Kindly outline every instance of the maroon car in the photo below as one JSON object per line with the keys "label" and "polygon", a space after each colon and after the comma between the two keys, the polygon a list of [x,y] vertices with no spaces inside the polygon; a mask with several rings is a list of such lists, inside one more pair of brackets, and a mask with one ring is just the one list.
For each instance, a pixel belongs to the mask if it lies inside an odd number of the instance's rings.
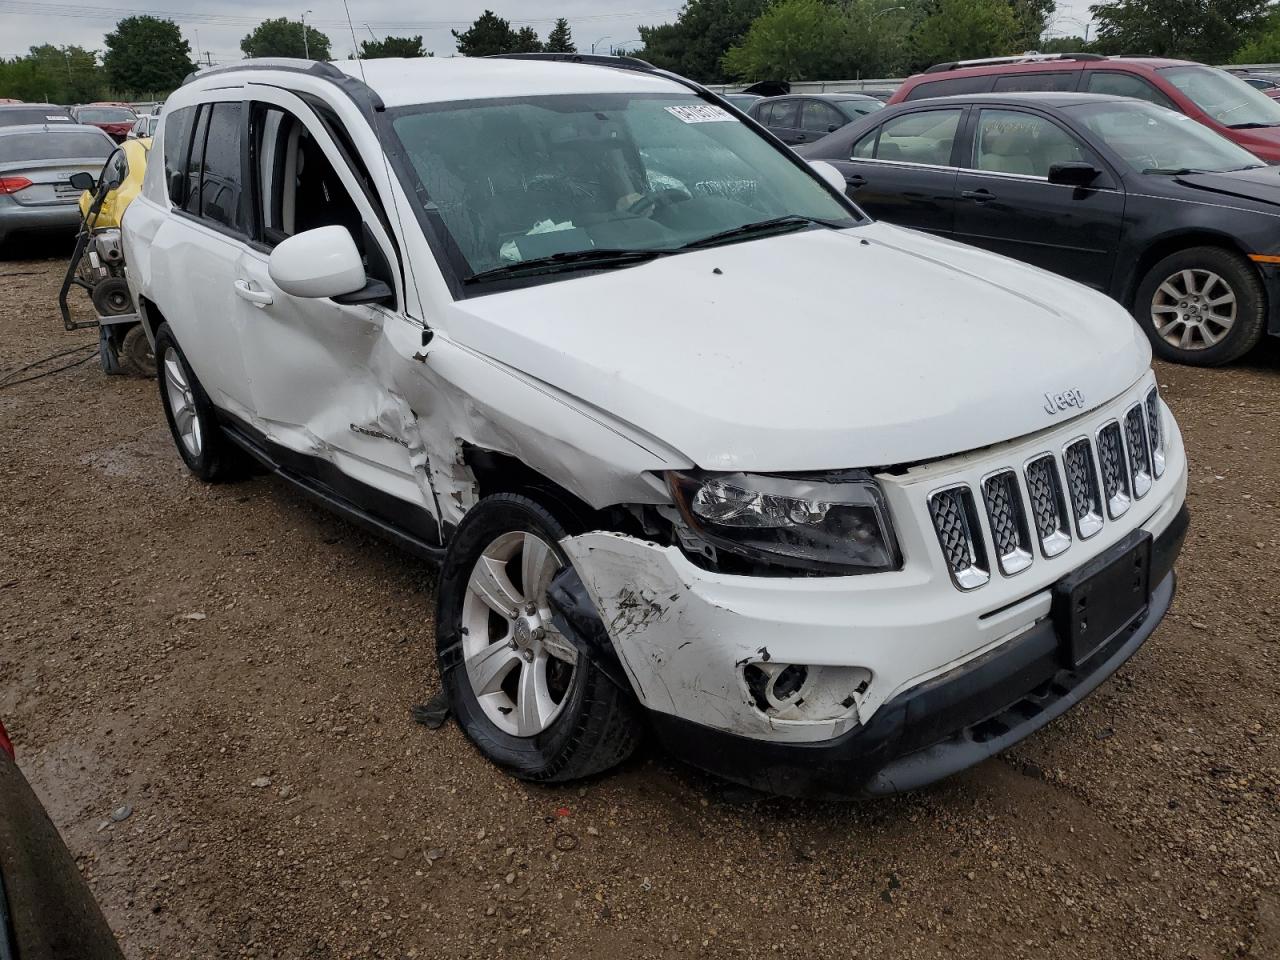
{"label": "maroon car", "polygon": [[99,127],[109,134],[116,142],[123,142],[136,122],[138,115],[130,108],[123,105],[99,104],[91,104],[74,108],[73,115],[77,122]]}
{"label": "maroon car", "polygon": [[965,94],[1041,91],[1077,91],[1133,97],[1168,107],[1189,116],[1271,164],[1280,164],[1280,104],[1237,76],[1220,69],[1193,62],[1149,57],[1105,57],[1097,54],[1077,53],[996,58],[938,64],[904,82],[888,103],[893,104],[909,100]]}

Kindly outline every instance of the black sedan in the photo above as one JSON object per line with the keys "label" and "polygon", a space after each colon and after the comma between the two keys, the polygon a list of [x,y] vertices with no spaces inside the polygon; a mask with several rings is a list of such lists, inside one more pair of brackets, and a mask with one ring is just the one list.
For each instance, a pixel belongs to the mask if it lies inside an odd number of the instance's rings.
{"label": "black sedan", "polygon": [[1246,353],[1265,332],[1280,336],[1280,172],[1186,116],[1143,101],[1088,93],[1022,93],[975,95],[911,101],[881,111],[798,151],[808,159],[831,161],[845,176],[849,196],[876,218],[977,245],[1042,267],[1103,291],[1129,308],[1163,358],[1200,365],[1224,364]]}
{"label": "black sedan", "polygon": [[861,94],[834,94],[789,95],[763,98],[750,105],[748,113],[786,143],[792,145],[816,141],[873,112],[883,109],[883,102],[872,96]]}

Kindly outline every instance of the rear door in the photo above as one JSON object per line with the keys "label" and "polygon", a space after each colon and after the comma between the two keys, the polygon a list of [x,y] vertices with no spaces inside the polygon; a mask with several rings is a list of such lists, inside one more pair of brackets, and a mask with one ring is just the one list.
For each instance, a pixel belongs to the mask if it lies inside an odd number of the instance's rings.
{"label": "rear door", "polygon": [[888,222],[946,236],[952,234],[957,173],[955,163],[956,141],[966,107],[927,107],[896,114],[861,136],[853,145],[850,158],[829,160],[845,175],[848,195],[870,214]]}
{"label": "rear door", "polygon": [[[1107,292],[1118,247],[1125,200],[1118,180],[1100,158],[1072,132],[1046,115],[1009,107],[983,107],[975,110],[964,162],[957,179],[958,197],[955,218],[955,238],[1033,264]],[[1088,188],[1048,183],[1049,169],[1054,163],[1088,162],[1102,172]]]}

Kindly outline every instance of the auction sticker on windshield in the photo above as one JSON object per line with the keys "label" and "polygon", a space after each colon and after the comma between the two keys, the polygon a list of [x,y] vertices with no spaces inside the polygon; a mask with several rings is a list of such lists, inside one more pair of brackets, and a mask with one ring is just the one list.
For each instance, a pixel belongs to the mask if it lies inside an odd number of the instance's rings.
{"label": "auction sticker on windshield", "polygon": [[681,105],[665,107],[666,111],[686,123],[719,122],[734,122],[734,117],[722,108],[712,105],[697,104],[699,105]]}

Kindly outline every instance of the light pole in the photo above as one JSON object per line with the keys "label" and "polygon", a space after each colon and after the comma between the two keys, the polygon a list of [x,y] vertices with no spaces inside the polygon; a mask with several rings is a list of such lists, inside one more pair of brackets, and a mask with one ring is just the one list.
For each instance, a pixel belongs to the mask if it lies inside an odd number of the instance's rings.
{"label": "light pole", "polygon": [[307,9],[302,15],[301,21],[302,23],[302,35],[304,43],[304,59],[309,59],[309,46],[305,19],[306,15],[311,13],[314,11]]}
{"label": "light pole", "polygon": [[625,47],[632,44],[639,44],[643,42],[638,38],[631,38],[617,43],[611,44],[611,52],[617,56],[623,56],[626,52]]}
{"label": "light pole", "polygon": [[597,45],[601,43],[605,40],[610,39],[610,35],[606,35],[591,43],[591,53],[595,54]]}

